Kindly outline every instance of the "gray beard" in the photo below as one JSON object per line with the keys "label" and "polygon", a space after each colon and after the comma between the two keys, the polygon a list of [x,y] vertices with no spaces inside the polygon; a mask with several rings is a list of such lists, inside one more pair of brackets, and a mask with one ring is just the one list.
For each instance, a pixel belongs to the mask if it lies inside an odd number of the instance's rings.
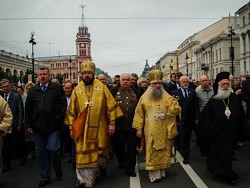
{"label": "gray beard", "polygon": [[223,100],[229,98],[229,97],[231,93],[231,89],[230,88],[227,90],[222,90],[220,86],[218,88],[218,93],[214,96],[213,97],[214,99],[219,100]]}
{"label": "gray beard", "polygon": [[163,91],[163,89],[161,88],[154,88],[151,86],[149,87],[150,91],[150,99],[153,100],[158,100],[162,99]]}

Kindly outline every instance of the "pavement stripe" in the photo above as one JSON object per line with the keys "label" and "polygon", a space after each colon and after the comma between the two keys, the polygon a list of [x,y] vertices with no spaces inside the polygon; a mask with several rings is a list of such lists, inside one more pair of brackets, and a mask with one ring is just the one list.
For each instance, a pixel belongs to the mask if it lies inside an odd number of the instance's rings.
{"label": "pavement stripe", "polygon": [[139,169],[138,160],[136,163],[135,169],[136,177],[130,177],[130,188],[141,188],[140,179],[139,173]]}
{"label": "pavement stripe", "polygon": [[180,164],[189,176],[196,186],[198,188],[208,188],[204,182],[202,180],[191,167],[189,164],[185,165],[184,163],[183,165],[183,158],[177,150],[176,155],[176,157]]}

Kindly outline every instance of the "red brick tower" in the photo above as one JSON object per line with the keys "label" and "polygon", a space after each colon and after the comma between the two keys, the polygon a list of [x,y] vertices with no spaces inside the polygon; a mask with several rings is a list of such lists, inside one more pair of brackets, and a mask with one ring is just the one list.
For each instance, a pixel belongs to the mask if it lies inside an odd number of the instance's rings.
{"label": "red brick tower", "polygon": [[90,33],[88,32],[88,28],[85,23],[83,11],[84,5],[80,5],[80,6],[82,9],[82,17],[81,24],[78,29],[78,32],[76,36],[76,57],[78,65],[78,84],[81,79],[80,66],[83,61],[88,59],[91,60],[92,60],[91,55],[91,44]]}

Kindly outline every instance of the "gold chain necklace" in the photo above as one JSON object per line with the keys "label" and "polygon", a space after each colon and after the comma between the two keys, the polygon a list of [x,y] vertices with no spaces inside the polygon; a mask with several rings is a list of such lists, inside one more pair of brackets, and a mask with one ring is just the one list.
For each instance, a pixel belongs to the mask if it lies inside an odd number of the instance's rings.
{"label": "gold chain necklace", "polygon": [[231,112],[229,108],[229,99],[228,97],[228,102],[227,105],[223,99],[223,102],[224,104],[226,108],[225,107],[225,112],[224,112],[227,117],[228,120],[231,114]]}
{"label": "gold chain necklace", "polygon": [[88,104],[91,108],[94,104],[92,100],[93,88],[92,86],[86,86],[86,93],[88,101],[85,102],[86,107]]}

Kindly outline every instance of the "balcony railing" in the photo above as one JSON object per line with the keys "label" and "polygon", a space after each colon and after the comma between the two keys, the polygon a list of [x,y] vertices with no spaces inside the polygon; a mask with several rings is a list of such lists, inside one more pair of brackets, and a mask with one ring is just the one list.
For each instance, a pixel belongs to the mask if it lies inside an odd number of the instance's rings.
{"label": "balcony railing", "polygon": [[209,70],[209,65],[204,63],[205,64],[201,64],[201,70],[205,70],[205,71]]}

